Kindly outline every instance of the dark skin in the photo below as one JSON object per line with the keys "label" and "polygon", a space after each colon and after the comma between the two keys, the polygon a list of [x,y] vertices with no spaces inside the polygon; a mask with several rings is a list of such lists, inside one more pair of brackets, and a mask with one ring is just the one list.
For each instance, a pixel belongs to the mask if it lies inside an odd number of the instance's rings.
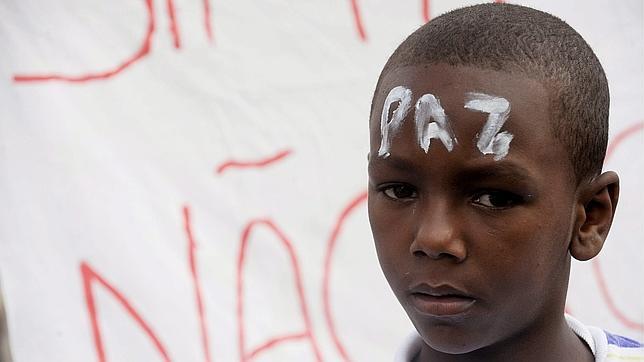
{"label": "dark skin", "polygon": [[[425,343],[416,361],[594,361],[590,348],[565,324],[564,311],[571,259],[588,260],[599,253],[611,225],[619,193],[619,179],[613,171],[577,182],[567,152],[551,130],[548,91],[540,82],[518,75],[469,67],[438,64],[410,66],[395,69],[386,74],[375,97],[370,123],[371,150],[369,157],[369,218],[381,267],[393,291]],[[422,94],[430,93],[439,98],[458,141],[451,153],[438,139],[432,139],[428,154],[418,146],[413,109],[407,116],[400,131],[393,139],[389,157],[377,156],[381,141],[380,118],[385,98],[391,89],[402,85],[412,90],[414,104]],[[464,100],[466,92],[479,92],[505,98],[511,103],[511,113],[503,128],[514,136],[507,155],[498,161],[476,149],[476,138],[489,114],[464,109]],[[417,291],[418,284],[430,288]]]}

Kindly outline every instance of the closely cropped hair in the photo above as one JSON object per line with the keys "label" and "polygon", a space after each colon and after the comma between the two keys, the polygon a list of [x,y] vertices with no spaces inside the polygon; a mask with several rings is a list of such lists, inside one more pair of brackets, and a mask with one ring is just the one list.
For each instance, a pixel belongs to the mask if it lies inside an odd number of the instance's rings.
{"label": "closely cropped hair", "polygon": [[488,3],[458,9],[439,16],[422,26],[401,43],[386,63],[377,84],[376,93],[385,74],[401,66],[444,63],[456,66],[470,66],[525,75],[542,83],[549,93],[553,134],[567,149],[577,183],[595,176],[601,172],[606,150],[608,134],[609,95],[607,80],[602,66],[590,47],[576,31],[562,20],[544,12],[517,5]]}

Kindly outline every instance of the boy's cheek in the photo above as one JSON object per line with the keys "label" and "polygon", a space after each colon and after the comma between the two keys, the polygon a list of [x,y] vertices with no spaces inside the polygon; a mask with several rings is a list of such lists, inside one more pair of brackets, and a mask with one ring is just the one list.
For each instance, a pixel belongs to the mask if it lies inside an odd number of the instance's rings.
{"label": "boy's cheek", "polygon": [[378,259],[382,270],[390,285],[394,287],[393,283],[400,278],[404,271],[399,269],[409,264],[409,243],[405,240],[401,229],[398,224],[394,224],[385,217],[382,212],[370,212],[370,220],[373,237]]}
{"label": "boy's cheek", "polygon": [[380,267],[390,287],[394,294],[402,304],[404,302],[403,298],[409,284],[407,280],[409,274],[402,269],[408,264],[404,262],[400,263],[400,258],[394,257],[395,253],[391,250],[389,250],[381,245],[377,246],[377,250]]}
{"label": "boy's cheek", "polygon": [[409,287],[410,283],[408,279],[410,276],[410,266],[411,262],[408,250],[410,246],[406,246],[401,241],[388,239],[375,239],[376,251],[381,269],[393,292],[398,298]]}
{"label": "boy's cheek", "polygon": [[395,230],[399,228],[400,219],[393,217],[391,212],[387,211],[388,210],[382,201],[380,195],[375,191],[370,190],[368,200],[368,214],[371,228],[376,247],[380,247],[380,244],[386,243],[395,233]]}
{"label": "boy's cheek", "polygon": [[376,250],[381,263],[389,261],[393,264],[401,264],[408,263],[409,249],[411,242],[410,236],[406,235],[404,226],[383,220],[372,219],[372,231]]}

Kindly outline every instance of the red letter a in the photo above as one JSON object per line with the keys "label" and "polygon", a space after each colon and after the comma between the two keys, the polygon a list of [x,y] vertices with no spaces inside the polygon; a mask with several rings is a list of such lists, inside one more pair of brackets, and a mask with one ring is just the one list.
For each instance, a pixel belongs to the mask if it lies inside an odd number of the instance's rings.
{"label": "red letter a", "polygon": [[[293,342],[299,340],[308,340],[310,344],[313,354],[318,362],[322,360],[319,348],[315,339],[306,301],[300,271],[299,263],[291,242],[287,238],[274,224],[271,220],[266,219],[252,220],[245,228],[242,235],[237,267],[237,308],[239,348],[240,360],[242,362],[250,361],[260,354],[277,346],[286,342]],[[296,298],[299,305],[299,310],[304,329],[300,332],[290,333],[270,338],[253,349],[248,349],[246,338],[246,311],[244,308],[245,301],[244,282],[244,268],[251,231],[258,226],[263,226],[267,228],[269,232],[275,235],[280,242],[283,249],[287,252],[293,275],[293,280],[297,294]],[[267,270],[268,274],[272,272]]]}
{"label": "red letter a", "polygon": [[97,312],[94,296],[92,289],[92,283],[96,282],[103,286],[119,303],[125,309],[128,314],[151,340],[155,348],[160,354],[164,361],[170,361],[168,354],[163,345],[147,323],[142,318],[136,310],[134,309],[126,298],[100,275],[93,270],[87,263],[81,262],[80,267],[83,283],[85,298],[91,322],[95,346],[99,362],[106,362],[105,352],[98,323]]}

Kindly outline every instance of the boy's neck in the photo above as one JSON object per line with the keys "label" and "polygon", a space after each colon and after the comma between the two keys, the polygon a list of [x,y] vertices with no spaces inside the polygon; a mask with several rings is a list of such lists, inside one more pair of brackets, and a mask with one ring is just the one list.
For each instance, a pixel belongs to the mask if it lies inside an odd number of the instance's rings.
{"label": "boy's neck", "polygon": [[550,323],[543,323],[535,328],[496,344],[465,354],[448,354],[436,351],[425,344],[414,362],[424,362],[453,361],[457,362],[472,361],[493,361],[497,362],[512,361],[552,361],[591,362],[595,359],[590,349],[584,341],[574,333],[567,323],[562,313],[560,318]]}

